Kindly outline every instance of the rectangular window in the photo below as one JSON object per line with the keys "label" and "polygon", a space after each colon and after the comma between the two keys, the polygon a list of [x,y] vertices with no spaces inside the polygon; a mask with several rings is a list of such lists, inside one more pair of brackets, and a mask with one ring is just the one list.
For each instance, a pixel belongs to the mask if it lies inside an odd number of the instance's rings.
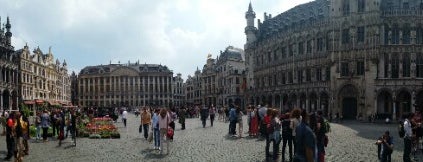
{"label": "rectangular window", "polygon": [[321,68],[317,68],[316,71],[316,81],[321,81],[322,79],[322,73]]}
{"label": "rectangular window", "polygon": [[287,83],[286,82],[285,73],[282,73],[281,76],[282,83],[283,85]]}
{"label": "rectangular window", "polygon": [[385,53],[384,60],[384,78],[388,78],[389,76],[388,77],[389,67],[389,55]]}
{"label": "rectangular window", "polygon": [[278,60],[278,54],[280,50],[280,49],[273,51],[273,56],[274,60]]}
{"label": "rectangular window", "polygon": [[410,77],[410,64],[411,66],[410,58],[408,54],[405,54],[403,58],[403,64],[402,62],[403,69],[402,67],[403,73],[403,77]]}
{"label": "rectangular window", "polygon": [[411,32],[410,34],[410,30],[407,26],[404,30],[403,28],[403,40],[402,44],[410,44],[410,39],[411,35],[410,37]]}
{"label": "rectangular window", "polygon": [[365,28],[363,25],[362,27],[358,27],[357,30],[357,42],[364,42],[365,38]]}
{"label": "rectangular window", "polygon": [[399,30],[398,26],[394,26],[392,30],[391,40],[391,44],[399,44],[400,37],[399,34]]}
{"label": "rectangular window", "polygon": [[282,47],[281,54],[283,59],[284,58],[286,57],[286,47]]}
{"label": "rectangular window", "polygon": [[267,56],[269,57],[267,58],[268,60],[266,61],[271,62],[272,61],[271,54],[271,52],[268,52]]}
{"label": "rectangular window", "polygon": [[342,32],[342,44],[348,44],[350,39],[349,30],[350,29],[343,29]]}
{"label": "rectangular window", "polygon": [[399,61],[398,57],[394,56],[396,57],[392,57],[391,68],[392,76],[390,77],[395,78],[399,78]]}
{"label": "rectangular window", "polygon": [[297,75],[297,81],[298,79],[297,83],[302,83],[303,81],[303,71],[302,70],[298,70]]}
{"label": "rectangular window", "polygon": [[329,81],[331,77],[331,74],[330,67],[326,67],[326,81]]}
{"label": "rectangular window", "polygon": [[419,78],[423,78],[423,58],[422,53],[418,53],[417,55],[416,64],[416,77]]}
{"label": "rectangular window", "polygon": [[343,14],[344,16],[348,16],[350,13],[350,9],[349,0],[344,0],[343,3],[343,9],[342,7]]}
{"label": "rectangular window", "polygon": [[294,54],[293,45],[291,45],[293,44],[289,45],[289,56],[293,56]]}
{"label": "rectangular window", "polygon": [[364,12],[365,10],[365,0],[358,0],[358,12]]}
{"label": "rectangular window", "polygon": [[306,81],[309,82],[311,81],[311,69],[307,69],[306,72]]}
{"label": "rectangular window", "polygon": [[318,38],[317,41],[317,51],[322,51],[323,49],[323,38]]}
{"label": "rectangular window", "polygon": [[[293,73],[292,72],[288,72],[288,83],[293,83]],[[422,67],[423,67],[423,66],[422,65]],[[422,72],[423,72],[423,71],[422,70]],[[422,74],[422,76],[423,76],[423,75]]]}
{"label": "rectangular window", "polygon": [[342,62],[341,65],[341,77],[345,77],[349,76],[349,63],[347,62]]}
{"label": "rectangular window", "polygon": [[312,51],[312,40],[308,40],[310,41],[307,41],[307,52],[309,55]]}
{"label": "rectangular window", "polygon": [[365,71],[365,69],[364,62],[362,61],[358,61],[356,65],[357,66],[356,69],[357,67],[356,72],[357,70],[357,75],[364,75]]}
{"label": "rectangular window", "polygon": [[304,42],[300,42],[298,45],[298,54],[300,55],[304,54]]}

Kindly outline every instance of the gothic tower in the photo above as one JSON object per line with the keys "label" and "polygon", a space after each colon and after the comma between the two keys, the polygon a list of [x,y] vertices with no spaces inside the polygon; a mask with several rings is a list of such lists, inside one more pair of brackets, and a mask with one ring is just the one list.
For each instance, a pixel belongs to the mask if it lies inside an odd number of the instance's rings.
{"label": "gothic tower", "polygon": [[12,34],[10,30],[11,29],[11,25],[10,22],[9,17],[7,17],[6,30],[6,35],[5,33],[6,39],[6,44],[9,46],[11,46],[11,40]]}
{"label": "gothic tower", "polygon": [[255,41],[256,39],[256,34],[257,28],[254,27],[254,20],[256,16],[254,11],[253,10],[251,3],[250,1],[249,5],[248,10],[245,15],[245,17],[247,20],[247,26],[245,28],[246,40],[246,44],[248,44]]}

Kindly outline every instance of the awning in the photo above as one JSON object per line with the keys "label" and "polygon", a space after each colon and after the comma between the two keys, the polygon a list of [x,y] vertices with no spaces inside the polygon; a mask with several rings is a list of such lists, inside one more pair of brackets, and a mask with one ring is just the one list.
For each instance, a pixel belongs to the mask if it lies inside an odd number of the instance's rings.
{"label": "awning", "polygon": [[37,104],[43,104],[44,102],[44,100],[38,99],[36,99],[35,102]]}
{"label": "awning", "polygon": [[61,105],[59,103],[53,100],[50,100],[47,102],[51,105]]}
{"label": "awning", "polygon": [[35,101],[29,100],[28,101],[24,101],[24,104],[31,105],[35,104]]}

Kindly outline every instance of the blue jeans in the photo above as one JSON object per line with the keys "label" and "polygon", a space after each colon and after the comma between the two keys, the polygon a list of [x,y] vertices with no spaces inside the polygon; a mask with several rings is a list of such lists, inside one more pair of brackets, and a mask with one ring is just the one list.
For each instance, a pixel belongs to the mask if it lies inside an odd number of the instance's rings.
{"label": "blue jeans", "polygon": [[153,134],[154,140],[154,146],[156,147],[160,147],[160,133],[159,128],[154,128]]}
{"label": "blue jeans", "polygon": [[37,126],[36,129],[36,139],[41,139],[41,126]]}

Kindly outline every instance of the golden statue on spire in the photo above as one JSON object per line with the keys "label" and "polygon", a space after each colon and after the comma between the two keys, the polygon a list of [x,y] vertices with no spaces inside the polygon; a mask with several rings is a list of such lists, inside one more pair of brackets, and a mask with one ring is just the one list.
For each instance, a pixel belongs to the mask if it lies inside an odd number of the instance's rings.
{"label": "golden statue on spire", "polygon": [[211,59],[212,58],[212,54],[209,53],[207,56],[207,59]]}

